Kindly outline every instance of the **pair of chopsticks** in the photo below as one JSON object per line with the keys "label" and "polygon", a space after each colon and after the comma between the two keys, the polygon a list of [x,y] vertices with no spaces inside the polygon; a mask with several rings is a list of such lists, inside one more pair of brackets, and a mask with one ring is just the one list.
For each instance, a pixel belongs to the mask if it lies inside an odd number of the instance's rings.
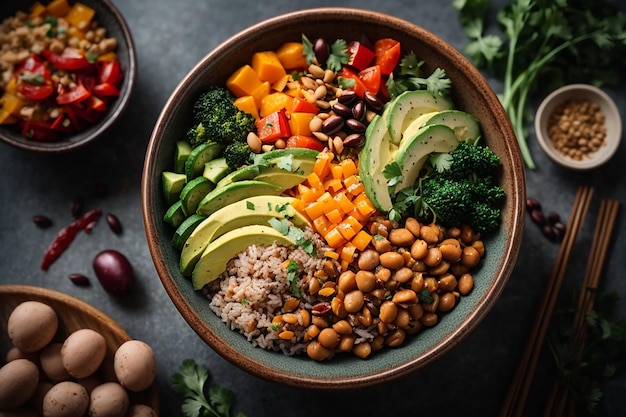
{"label": "pair of chopsticks", "polygon": [[542,347],[554,309],[576,237],[583,223],[590,204],[593,193],[593,187],[581,186],[578,190],[574,202],[572,212],[569,218],[568,225],[543,297],[536,315],[530,335],[528,339],[500,413],[500,417],[521,417],[523,412]]}
{"label": "pair of chopsticks", "polygon": [[[573,343],[579,348],[579,360],[582,353],[586,335],[585,316],[592,311],[595,300],[595,294],[594,290],[598,288],[607,252],[611,239],[619,208],[619,202],[615,200],[602,200],[597,221],[587,266],[578,301],[576,314],[574,320],[574,332]],[[568,408],[568,392],[564,386],[555,381],[544,410],[543,417],[560,417],[565,415],[566,406],[569,416],[574,416],[574,410],[571,401]]]}

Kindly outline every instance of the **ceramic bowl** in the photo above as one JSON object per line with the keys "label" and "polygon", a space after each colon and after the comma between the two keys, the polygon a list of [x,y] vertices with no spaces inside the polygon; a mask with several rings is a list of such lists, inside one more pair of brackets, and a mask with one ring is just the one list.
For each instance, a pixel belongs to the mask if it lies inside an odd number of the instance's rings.
{"label": "ceramic bowl", "polygon": [[[566,168],[582,171],[594,169],[608,162],[618,149],[622,134],[622,126],[620,113],[615,103],[607,93],[598,87],[585,84],[573,84],[561,87],[549,94],[541,103],[536,113],[535,120],[535,130],[537,139],[542,149],[552,161]],[[555,146],[555,142],[549,133],[553,114],[556,112],[560,114],[560,107],[571,101],[592,101],[598,104],[601,112],[604,116],[604,125],[606,129],[606,135],[603,143],[598,150],[586,154],[580,158],[574,158],[566,154]]]}
{"label": "ceramic bowl", "polygon": [[[525,178],[518,146],[507,117],[496,96],[484,78],[458,51],[435,35],[413,24],[391,16],[375,12],[348,8],[321,8],[298,11],[275,17],[244,30],[226,41],[210,52],[183,78],[166,103],[156,123],[147,150],[142,180],[142,196],[144,223],[150,252],[162,284],[180,313],[197,334],[215,351],[234,364],[259,377],[292,386],[323,389],[349,389],[383,383],[408,374],[440,358],[468,335],[482,320],[498,299],[514,267],[521,241],[524,220]],[[401,42],[405,52],[413,50],[424,60],[426,74],[438,67],[444,68],[453,83],[452,99],[457,107],[472,113],[480,119],[486,142],[502,159],[502,184],[507,194],[501,229],[485,242],[490,254],[476,276],[474,291],[437,325],[416,337],[409,338],[400,348],[377,352],[365,361],[352,355],[337,356],[328,362],[318,363],[301,356],[292,357],[254,347],[240,334],[229,329],[210,309],[206,297],[193,289],[190,281],[179,272],[179,255],[170,243],[174,231],[162,219],[168,207],[164,200],[161,179],[162,171],[172,169],[176,140],[190,127],[192,104],[199,93],[208,86],[216,84],[223,85],[231,72],[250,61],[252,54],[257,51],[276,49],[286,41],[301,41],[303,32],[310,40],[322,36],[328,39],[355,39],[362,35],[368,39],[393,38]]]}
{"label": "ceramic bowl", "polygon": [[[61,342],[74,331],[86,328],[91,329],[99,333],[104,337],[107,347],[107,353],[103,364],[98,372],[105,379],[115,378],[112,367],[113,359],[115,352],[120,345],[132,339],[121,326],[108,316],[88,303],[61,292],[41,287],[25,285],[0,285],[0,354],[2,358],[0,364],[4,365],[4,358],[12,345],[8,335],[7,322],[12,311],[21,303],[27,301],[37,301],[49,305],[56,313],[59,320],[59,327],[53,340]],[[157,383],[155,381],[149,389],[139,392],[129,392],[131,404],[144,404],[159,412],[160,403]]]}
{"label": "ceramic bowl", "polygon": [[[44,153],[64,153],[84,146],[100,137],[117,121],[128,105],[135,81],[137,69],[137,62],[133,38],[130,30],[123,16],[115,5],[109,0],[81,0],[81,3],[96,10],[94,19],[98,22],[100,27],[106,28],[108,37],[114,37],[117,41],[117,47],[116,51],[124,77],[119,87],[120,96],[111,101],[106,115],[96,123],[82,131],[62,138],[57,141],[46,142],[27,139],[22,136],[19,128],[13,125],[0,125],[0,140],[10,145],[29,151]],[[14,15],[19,11],[28,11],[34,1],[14,0],[0,1],[0,19],[5,19]],[[73,5],[76,1],[68,0],[69,5]],[[45,1],[41,4],[50,3]]]}

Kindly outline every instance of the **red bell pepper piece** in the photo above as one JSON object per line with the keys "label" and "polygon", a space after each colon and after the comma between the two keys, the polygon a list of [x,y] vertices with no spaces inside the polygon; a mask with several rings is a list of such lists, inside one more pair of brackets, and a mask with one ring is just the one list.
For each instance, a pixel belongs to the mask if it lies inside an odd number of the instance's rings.
{"label": "red bell pepper piece", "polygon": [[298,113],[296,112],[307,113],[318,114],[320,111],[319,107],[311,103],[306,100],[295,97],[291,100],[291,105],[287,113]]}
{"label": "red bell pepper piece", "polygon": [[364,69],[358,73],[358,77],[363,83],[368,91],[376,95],[379,91],[381,83],[381,73],[380,66],[376,65]]}
{"label": "red bell pepper piece", "polygon": [[347,64],[360,71],[368,67],[375,58],[375,53],[361,43],[361,42],[353,41],[348,44],[348,53],[350,57]]}
{"label": "red bell pepper piece", "polygon": [[53,130],[50,124],[44,122],[34,121],[25,121],[22,125],[22,129],[21,133],[23,137],[36,141],[43,142],[49,142],[57,140],[59,137],[57,131]]}
{"label": "red bell pepper piece", "polygon": [[61,54],[54,53],[47,49],[42,52],[48,62],[49,62],[55,67],[59,69],[72,71],[84,69],[92,65],[89,62],[85,56],[79,49],[68,47],[66,47]]}
{"label": "red bell pepper piece", "polygon": [[401,50],[401,44],[396,40],[389,38],[384,38],[376,41],[374,46],[375,58],[375,64],[380,66],[382,74],[385,75],[391,74],[394,70],[399,62]]}
{"label": "red bell pepper piece", "polygon": [[274,112],[256,121],[257,134],[263,143],[274,143],[279,139],[291,136],[288,120],[285,108]]}
{"label": "red bell pepper piece", "polygon": [[53,121],[51,125],[51,129],[65,133],[70,133],[73,131],[72,122],[70,118],[66,113],[62,113]]}
{"label": "red bell pepper piece", "polygon": [[339,74],[339,77],[347,79],[353,85],[349,87],[346,87],[346,89],[354,90],[359,97],[362,98],[364,97],[364,94],[367,89],[365,85],[356,72],[352,70],[345,66],[344,66]]}
{"label": "red bell pepper piece", "polygon": [[113,85],[117,85],[121,80],[124,74],[121,72],[119,60],[113,60],[111,61],[106,61],[98,63],[98,83],[108,83]]}
{"label": "red bell pepper piece", "polygon": [[40,59],[33,55],[20,64],[15,73],[17,80],[17,90],[28,99],[37,101],[45,99],[54,92],[54,87],[51,80],[51,73]]}
{"label": "red bell pepper piece", "polygon": [[92,94],[99,96],[112,97],[116,97],[120,95],[120,91],[115,85],[108,83],[101,83],[94,86],[92,90]]}
{"label": "red bell pepper piece", "polygon": [[91,96],[91,92],[79,81],[75,87],[68,91],[64,90],[57,95],[56,100],[58,104],[63,105],[80,102],[87,99]]}
{"label": "red bell pepper piece", "polygon": [[286,145],[287,148],[306,148],[316,150],[320,152],[323,151],[326,145],[317,139],[313,137],[302,135],[293,135],[287,140]]}

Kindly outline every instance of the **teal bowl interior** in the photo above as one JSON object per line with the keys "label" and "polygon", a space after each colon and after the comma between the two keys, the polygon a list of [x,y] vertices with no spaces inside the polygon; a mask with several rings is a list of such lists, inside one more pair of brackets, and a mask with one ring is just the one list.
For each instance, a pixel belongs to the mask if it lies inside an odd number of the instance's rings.
{"label": "teal bowl interior", "polygon": [[[518,146],[508,119],[498,99],[484,78],[458,51],[433,34],[411,23],[387,15],[364,10],[344,8],[321,8],[298,11],[267,20],[241,32],[223,43],[203,58],[181,81],[167,102],[155,125],[147,150],[142,181],[143,214],[148,245],[162,284],[178,310],[193,329],[208,345],[230,362],[257,376],[288,385],[324,389],[344,389],[374,385],[401,377],[439,358],[455,346],[475,328],[497,301],[515,265],[523,232],[525,192],[525,177]],[[507,195],[501,227],[498,233],[485,240],[486,256],[479,271],[475,272],[475,288],[449,313],[443,316],[437,325],[408,338],[401,347],[376,352],[366,360],[350,355],[340,355],[327,362],[318,363],[303,356],[292,357],[254,347],[240,334],[230,330],[209,308],[209,302],[201,293],[193,291],[191,282],[178,271],[179,256],[169,243],[174,231],[161,220],[167,208],[162,194],[161,171],[173,169],[175,141],[180,139],[191,123],[192,102],[205,87],[216,84],[223,84],[232,71],[249,61],[255,51],[276,49],[287,40],[300,41],[303,33],[310,39],[322,36],[328,39],[359,39],[362,35],[373,40],[384,37],[395,38],[401,42],[404,54],[412,49],[420,59],[425,61],[425,74],[437,67],[444,68],[453,84],[452,98],[457,108],[471,113],[479,119],[486,142],[502,159],[501,183]]]}
{"label": "teal bowl interior", "polygon": [[[64,153],[82,147],[98,138],[114,124],[127,107],[135,82],[137,70],[137,59],[132,34],[122,14],[110,0],[81,0],[82,4],[92,8],[96,11],[95,18],[101,27],[107,28],[107,36],[116,38],[118,46],[116,51],[124,77],[120,90],[120,96],[112,102],[107,114],[102,120],[80,132],[54,142],[40,142],[29,140],[21,136],[19,129],[9,125],[0,126],[0,139],[12,146],[31,151],[46,153]],[[0,5],[0,19],[4,19],[14,15],[19,11],[27,11],[35,1],[15,0],[1,0]],[[68,1],[72,6],[75,1]],[[47,5],[50,1],[43,1]]]}

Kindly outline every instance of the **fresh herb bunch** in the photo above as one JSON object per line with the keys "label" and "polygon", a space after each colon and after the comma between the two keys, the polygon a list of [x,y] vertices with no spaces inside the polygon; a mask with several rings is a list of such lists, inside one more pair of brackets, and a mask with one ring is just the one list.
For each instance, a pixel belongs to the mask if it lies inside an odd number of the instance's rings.
{"label": "fresh herb bunch", "polygon": [[536,167],[526,141],[527,131],[525,127],[531,117],[528,110],[528,102],[541,84],[541,92],[573,82],[582,82],[599,86],[606,84],[617,84],[626,67],[626,15],[618,10],[610,0],[512,0],[497,12],[496,17],[503,33],[485,33],[489,25],[490,0],[454,0],[453,5],[459,12],[464,32],[471,40],[466,46],[465,51],[477,66],[486,68],[495,76],[503,80],[502,104],[509,117],[518,140],[525,164],[532,170]]}
{"label": "fresh herb bunch", "polygon": [[389,75],[386,85],[390,98],[393,99],[405,91],[414,90],[427,90],[431,92],[435,95],[448,95],[451,88],[451,81],[447,76],[444,70],[437,67],[429,77],[423,77],[422,72],[422,67],[425,61],[419,61],[412,50],[401,59],[397,72]]}
{"label": "fresh herb bunch", "polygon": [[575,402],[582,415],[598,415],[602,396],[602,383],[626,368],[626,319],[614,319],[614,310],[619,300],[619,295],[615,292],[603,292],[592,288],[587,290],[596,292],[595,308],[585,315],[586,334],[581,350],[581,345],[573,342],[574,332],[573,322],[577,311],[574,303],[569,307],[556,312],[549,336],[548,343],[554,358],[560,382],[566,385],[571,397]]}
{"label": "fresh herb bunch", "polygon": [[[184,398],[182,406],[182,412],[185,417],[232,417],[231,408],[235,401],[235,395],[230,389],[217,385],[207,386],[210,376],[207,368],[203,365],[199,365],[192,359],[185,359],[182,363],[179,369],[179,373],[174,374],[171,381],[174,392]],[[238,412],[233,416],[238,417],[247,417],[243,412]]]}

